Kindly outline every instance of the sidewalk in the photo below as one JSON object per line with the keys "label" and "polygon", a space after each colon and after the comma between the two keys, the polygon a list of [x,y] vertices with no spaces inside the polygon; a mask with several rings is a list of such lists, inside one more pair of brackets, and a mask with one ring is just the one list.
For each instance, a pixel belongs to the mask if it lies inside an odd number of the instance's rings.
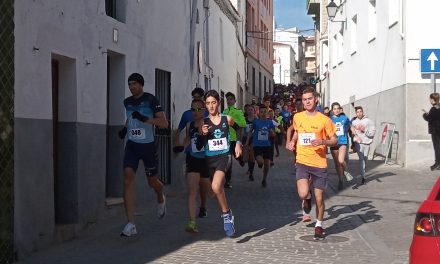
{"label": "sidewalk", "polygon": [[[337,177],[333,168],[333,160],[329,159],[329,172],[331,180],[326,197],[326,210],[324,226],[328,235],[324,241],[319,242],[311,241],[314,229],[314,219],[311,224],[300,223],[301,211],[296,189],[294,172],[290,154],[283,147],[280,158],[275,158],[275,165],[269,173],[268,188],[261,188],[261,169],[255,168],[255,182],[249,182],[245,173],[246,169],[235,163],[231,190],[226,190],[228,200],[236,218],[237,237],[227,238],[224,234],[221,220],[215,200],[210,200],[208,204],[208,219],[198,219],[199,234],[187,234],[184,230],[187,221],[186,194],[184,190],[167,196],[168,213],[165,219],[160,220],[156,218],[156,205],[152,191],[147,189],[144,177],[138,175],[137,209],[138,215],[136,219],[139,234],[133,237],[125,238],[118,236],[125,222],[122,207],[114,207],[110,209],[112,217],[91,226],[85,230],[74,240],[37,252],[19,263],[199,263],[387,263],[408,263],[408,249],[411,241],[414,217],[419,204],[428,194],[439,173],[429,171],[429,164],[422,164],[416,168],[405,169],[398,166],[383,165],[383,161],[372,161],[368,164],[367,173],[368,180],[366,185],[356,185],[355,180],[341,191],[337,191]],[[349,166],[353,176],[358,171],[357,157],[351,154]]]}

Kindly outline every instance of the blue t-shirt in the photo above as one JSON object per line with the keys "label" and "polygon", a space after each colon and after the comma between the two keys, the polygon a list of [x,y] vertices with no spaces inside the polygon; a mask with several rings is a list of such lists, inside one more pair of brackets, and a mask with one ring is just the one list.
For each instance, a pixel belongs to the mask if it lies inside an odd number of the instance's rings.
{"label": "blue t-shirt", "polygon": [[351,121],[345,115],[341,115],[337,116],[333,115],[330,117],[336,127],[336,135],[338,140],[338,144],[343,145],[348,144],[348,130],[351,125]]}
{"label": "blue t-shirt", "polygon": [[291,119],[292,115],[290,111],[282,111],[281,113],[282,119],[284,123],[290,124]]}
{"label": "blue t-shirt", "polygon": [[271,146],[270,137],[270,129],[274,128],[275,126],[272,120],[265,120],[255,119],[253,123],[253,130],[254,128],[253,137],[253,146],[256,147],[264,147]]}
{"label": "blue t-shirt", "polygon": [[126,111],[127,120],[127,124],[128,140],[138,143],[149,143],[154,142],[154,126],[150,124],[145,123],[133,118],[132,115],[133,112],[137,111],[141,114],[150,118],[154,118],[155,114],[163,111],[161,106],[159,102],[155,96],[149,93],[144,93],[141,97],[136,99],[132,95],[124,100],[124,104]]}

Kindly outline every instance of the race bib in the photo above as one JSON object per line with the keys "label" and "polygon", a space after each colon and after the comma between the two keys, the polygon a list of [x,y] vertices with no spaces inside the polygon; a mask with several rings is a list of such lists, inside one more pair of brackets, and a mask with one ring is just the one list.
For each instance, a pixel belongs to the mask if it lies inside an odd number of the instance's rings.
{"label": "race bib", "polygon": [[257,137],[258,140],[261,141],[267,141],[268,139],[268,131],[259,131]]}
{"label": "race bib", "polygon": [[338,122],[335,124],[336,128],[336,136],[342,136],[344,135],[343,124],[339,122]]}
{"label": "race bib", "polygon": [[201,150],[199,150],[197,149],[196,144],[196,140],[197,140],[196,138],[192,138],[191,141],[191,148],[193,153],[202,152],[204,152],[204,148],[203,146]]}
{"label": "race bib", "polygon": [[304,146],[311,145],[311,141],[316,139],[316,137],[315,133],[299,133],[299,144]]}
{"label": "race bib", "polygon": [[135,128],[130,130],[130,134],[129,135],[131,139],[144,139],[146,138],[145,129],[143,128]]}
{"label": "race bib", "polygon": [[210,151],[218,151],[225,150],[228,148],[227,144],[227,140],[224,136],[223,138],[213,139],[208,140],[208,146]]}

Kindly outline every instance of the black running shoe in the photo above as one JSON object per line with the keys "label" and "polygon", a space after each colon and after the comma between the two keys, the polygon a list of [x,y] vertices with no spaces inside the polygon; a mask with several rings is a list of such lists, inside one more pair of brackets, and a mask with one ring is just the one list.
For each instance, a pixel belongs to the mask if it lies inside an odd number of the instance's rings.
{"label": "black running shoe", "polygon": [[208,216],[207,211],[205,207],[200,207],[199,213],[198,217],[201,218],[206,218]]}
{"label": "black running shoe", "polygon": [[365,177],[362,177],[361,183],[363,186],[366,182],[366,181]]}
{"label": "black running shoe", "polygon": [[343,184],[342,180],[339,180],[338,185],[338,190],[343,190]]}
{"label": "black running shoe", "polygon": [[232,189],[232,185],[229,183],[225,183],[224,186],[224,188],[228,189]]}
{"label": "black running shoe", "polygon": [[324,229],[320,226],[319,226],[315,227],[315,229],[314,240],[318,240],[316,241],[323,240],[325,237],[325,233]]}
{"label": "black running shoe", "polygon": [[267,185],[267,184],[266,180],[263,180],[262,183],[262,187],[264,187],[264,189]]}
{"label": "black running shoe", "polygon": [[253,174],[249,174],[249,181],[254,181],[254,177]]}
{"label": "black running shoe", "polygon": [[312,206],[311,198],[307,199],[304,199],[302,202],[302,207],[305,213],[308,214],[310,213]]}

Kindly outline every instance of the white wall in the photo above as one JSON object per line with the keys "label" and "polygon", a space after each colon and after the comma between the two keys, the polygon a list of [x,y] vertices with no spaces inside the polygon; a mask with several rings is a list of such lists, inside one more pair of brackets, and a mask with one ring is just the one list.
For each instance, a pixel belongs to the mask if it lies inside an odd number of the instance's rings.
{"label": "white wall", "polygon": [[[155,68],[171,71],[173,91],[182,90],[184,94],[189,94],[190,84],[188,77],[188,59],[189,1],[181,1],[165,0],[144,2],[128,1],[126,23],[119,22],[105,14],[105,1],[94,0],[78,3],[66,0],[54,2],[49,0],[32,2],[19,1],[15,3],[16,16],[15,25],[16,50],[15,63],[16,76],[15,81],[15,117],[45,119],[52,119],[51,98],[51,54],[63,55],[76,61],[77,86],[77,98],[78,104],[75,122],[106,124],[106,56],[108,49],[126,55],[126,77],[133,72],[139,72],[145,76],[145,90],[154,94]],[[113,43],[113,29],[118,29],[118,43]],[[125,95],[130,96],[128,86],[120,88],[125,90]],[[179,105],[179,100],[175,100],[177,109],[184,106]],[[163,30],[167,30],[168,34],[163,34]],[[121,97],[121,112],[123,110]],[[173,94],[179,96],[180,92]],[[34,46],[39,50],[33,50]],[[121,119],[120,124],[125,121]]]}
{"label": "white wall", "polygon": [[[368,1],[347,1],[342,9],[343,13],[338,15],[334,20],[342,20],[346,17],[348,23],[330,22],[329,34],[330,44],[330,90],[330,102],[337,101],[342,104],[348,104],[350,96],[355,95],[356,100],[362,99],[385,90],[393,88],[405,83],[405,70],[404,41],[399,32],[399,22],[390,28],[388,25],[388,1],[377,1],[376,7],[377,23],[375,39],[371,40],[368,37],[368,32],[369,20],[367,11],[369,3]],[[340,44],[334,41],[334,35],[338,33],[343,28],[343,47],[341,60],[335,60],[335,55],[340,51],[335,51]],[[350,22],[354,16],[357,16],[357,32],[356,36],[351,35]],[[352,52],[350,45],[352,37],[356,38],[357,48],[356,52]]]}
{"label": "white wall", "polygon": [[286,85],[294,82],[293,76],[296,68],[295,65],[295,60],[294,56],[295,56],[294,52],[291,46],[287,45],[278,45],[274,44],[275,55],[275,59],[279,59],[280,64],[274,64],[274,79],[275,83],[280,83]]}

